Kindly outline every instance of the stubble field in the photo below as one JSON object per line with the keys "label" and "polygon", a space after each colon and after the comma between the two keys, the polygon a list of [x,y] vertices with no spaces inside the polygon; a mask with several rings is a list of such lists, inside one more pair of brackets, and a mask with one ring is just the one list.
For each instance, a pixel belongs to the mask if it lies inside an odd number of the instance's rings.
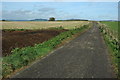
{"label": "stubble field", "polygon": [[51,21],[18,21],[20,22],[16,21],[13,22],[9,21],[4,21],[6,22],[1,22],[0,24],[2,24],[2,29],[44,29],[54,27],[64,27],[66,29],[72,29],[76,27],[82,26],[82,25],[90,23],[87,21],[53,21],[55,22]]}

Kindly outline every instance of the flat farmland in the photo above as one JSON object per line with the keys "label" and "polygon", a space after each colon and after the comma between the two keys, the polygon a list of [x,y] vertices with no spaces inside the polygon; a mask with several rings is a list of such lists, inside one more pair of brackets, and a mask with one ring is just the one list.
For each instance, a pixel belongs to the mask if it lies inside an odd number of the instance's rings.
{"label": "flat farmland", "polygon": [[[2,23],[2,40],[3,44],[2,45],[3,49],[2,50],[3,56],[6,56],[10,54],[12,49],[19,48],[30,46],[35,46],[33,45],[38,44],[48,40],[58,35],[62,32],[67,31],[67,30],[75,28],[80,27],[83,25],[90,23],[86,21],[38,21],[40,22],[36,21],[21,21],[23,22],[19,21],[20,22],[16,21],[12,22],[13,21],[5,21],[0,23]],[[59,30],[55,30],[51,28],[60,28],[58,27],[63,27],[63,29]],[[23,30],[18,30],[21,29]],[[52,29],[49,29],[50,28]],[[8,30],[5,30],[6,29]]]}
{"label": "flat farmland", "polygon": [[47,21],[42,22],[32,21],[16,22],[4,21],[5,22],[1,22],[2,26],[2,48],[3,64],[2,62],[3,68],[3,78],[6,77],[7,77],[17,70],[20,69],[25,66],[29,66],[27,65],[39,58],[41,58],[49,54],[52,50],[56,49],[58,45],[62,44],[63,46],[63,42],[69,39],[74,37],[72,36],[77,36],[79,32],[79,34],[80,34],[84,32],[90,28],[89,22],[87,21]]}
{"label": "flat farmland", "polygon": [[7,21],[3,22],[0,23],[1,25],[2,23],[2,29],[44,29],[42,28],[46,29],[44,28],[58,27],[62,26],[63,27],[66,29],[72,29],[76,27],[79,27],[85,24],[88,24],[90,22],[86,21],[53,21],[55,22],[51,21],[18,21],[20,22],[16,21],[13,22]]}

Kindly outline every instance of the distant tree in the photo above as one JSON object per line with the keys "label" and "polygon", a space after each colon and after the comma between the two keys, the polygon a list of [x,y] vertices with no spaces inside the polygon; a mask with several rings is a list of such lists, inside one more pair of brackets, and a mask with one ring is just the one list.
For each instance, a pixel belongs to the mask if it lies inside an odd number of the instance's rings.
{"label": "distant tree", "polygon": [[49,18],[49,21],[55,21],[55,19],[56,18],[53,17]]}
{"label": "distant tree", "polygon": [[7,21],[3,19],[2,21]]}

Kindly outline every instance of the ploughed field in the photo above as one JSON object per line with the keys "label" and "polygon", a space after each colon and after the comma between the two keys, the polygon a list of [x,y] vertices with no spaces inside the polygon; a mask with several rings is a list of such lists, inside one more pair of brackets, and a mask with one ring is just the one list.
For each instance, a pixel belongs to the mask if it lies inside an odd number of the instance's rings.
{"label": "ploughed field", "polygon": [[41,43],[50,39],[56,36],[65,31],[66,31],[65,29],[61,30],[49,29],[45,29],[47,30],[28,30],[18,31],[14,30],[16,31],[12,30],[7,31],[9,30],[2,30],[2,56],[5,56],[10,55],[12,50],[16,48],[20,48],[28,46],[34,46],[36,44]]}

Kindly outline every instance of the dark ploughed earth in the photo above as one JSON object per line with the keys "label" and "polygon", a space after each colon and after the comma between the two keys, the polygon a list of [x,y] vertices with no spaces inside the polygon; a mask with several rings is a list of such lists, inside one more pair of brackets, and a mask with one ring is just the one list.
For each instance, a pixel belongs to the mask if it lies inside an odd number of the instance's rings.
{"label": "dark ploughed earth", "polygon": [[11,50],[15,48],[20,48],[28,46],[34,46],[36,44],[41,43],[50,39],[56,36],[62,32],[67,31],[65,30],[55,30],[49,29],[51,30],[32,30],[18,31],[10,31],[2,30],[2,56],[7,56],[11,54]]}

